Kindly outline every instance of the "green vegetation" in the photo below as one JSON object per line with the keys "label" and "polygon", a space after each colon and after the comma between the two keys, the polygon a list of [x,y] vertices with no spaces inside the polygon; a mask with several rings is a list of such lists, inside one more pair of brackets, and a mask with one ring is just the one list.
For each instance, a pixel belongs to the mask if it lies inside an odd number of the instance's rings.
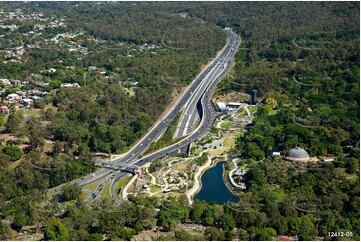
{"label": "green vegetation", "polygon": [[[2,24],[17,24],[19,29],[0,28],[0,50],[0,78],[30,80],[22,86],[7,88],[0,82],[2,100],[12,92],[41,88],[49,94],[34,104],[41,109],[39,119],[25,122],[25,114],[11,105],[8,118],[1,111],[0,122],[6,135],[14,135],[19,143],[1,145],[0,163],[0,187],[0,240],[14,240],[24,225],[39,225],[36,231],[44,234],[44,240],[101,240],[105,234],[110,240],[129,240],[144,230],[176,231],[161,239],[174,240],[270,240],[277,235],[298,236],[298,240],[315,240],[322,236],[325,240],[346,239],[329,237],[328,231],[353,232],[348,240],[359,240],[359,199],[360,195],[359,180],[359,95],[359,3],[351,2],[190,2],[186,4],[175,2],[111,2],[107,3],[79,2],[39,2],[35,3],[3,2],[0,8],[8,12],[20,9],[25,13],[42,12],[46,16],[59,18],[65,14],[64,25],[57,28],[46,27],[42,35],[26,34],[40,29],[34,25],[44,23],[39,20],[22,22],[17,19],[1,20]],[[129,196],[130,202],[118,206],[120,212],[112,213],[91,209],[79,200],[59,215],[39,211],[28,205],[35,199],[40,199],[47,189],[93,172],[95,168],[91,158],[91,152],[118,153],[124,152],[142,136],[169,104],[177,87],[163,81],[164,77],[179,77],[180,84],[186,85],[199,73],[200,69],[225,44],[225,36],[220,27],[232,26],[242,37],[244,50],[237,52],[232,78],[223,80],[215,94],[258,91],[260,103],[253,123],[243,137],[228,141],[232,150],[223,150],[228,153],[243,156],[240,165],[247,164],[248,171],[244,178],[247,189],[240,196],[241,204],[231,204],[235,209],[225,205],[209,204],[197,201],[189,208],[186,196],[173,197],[164,207],[160,197]],[[337,161],[322,165],[320,170],[300,170],[280,159],[274,160],[265,154],[276,146],[284,153],[296,145],[304,147],[311,156],[335,156]],[[198,235],[174,229],[178,223],[195,223],[205,226],[206,230]],[[23,45],[25,50],[21,62],[12,62],[5,55],[6,51]],[[74,37],[64,38],[57,44],[44,41],[65,33],[72,33]],[[26,144],[18,165],[12,169],[10,164],[20,156],[19,149],[2,147],[20,146]],[[67,199],[78,198],[77,188],[64,187]],[[66,47],[71,41],[87,50],[71,51]],[[81,88],[61,88],[61,83],[80,83]],[[159,159],[149,167],[152,172],[160,167]],[[171,140],[173,131],[169,129],[165,138],[167,145]],[[194,161],[201,165],[206,161],[206,154]],[[52,50],[26,47],[34,43]],[[44,88],[37,85],[38,80],[47,83]],[[150,45],[159,46],[149,51],[144,49]],[[49,72],[49,68],[55,68],[57,72]],[[231,85],[230,81],[245,85]]]}
{"label": "green vegetation", "polygon": [[156,185],[151,184],[150,187],[150,191],[151,193],[160,192],[161,191],[161,187],[160,187]]}
{"label": "green vegetation", "polygon": [[179,112],[176,116],[174,120],[172,121],[159,139],[155,143],[151,143],[150,147],[147,150],[145,154],[148,154],[177,142],[182,138],[180,137],[175,139],[173,138],[175,133],[177,129],[177,126],[181,117],[182,113],[183,112]]}
{"label": "green vegetation", "polygon": [[20,159],[22,157],[23,153],[17,146],[13,145],[8,145],[2,148],[0,155],[2,153],[10,157],[11,161],[15,161]]}
{"label": "green vegetation", "polygon": [[110,190],[111,182],[108,182],[103,188],[100,194],[101,198],[107,200],[111,200],[112,198],[111,193],[110,195]]}
{"label": "green vegetation", "polygon": [[221,123],[220,126],[222,128],[230,128],[231,127],[231,123],[230,123],[226,121],[225,121]]}
{"label": "green vegetation", "polygon": [[128,176],[130,175],[127,176],[122,179],[118,181],[116,188],[117,191],[119,191],[125,187],[130,181],[132,178],[132,176]]}
{"label": "green vegetation", "polygon": [[241,109],[237,110],[237,113],[241,115],[246,116],[248,114],[245,108],[239,108]]}
{"label": "green vegetation", "polygon": [[59,218],[52,217],[47,221],[47,225],[44,234],[44,239],[47,240],[57,240],[61,241],[62,240],[66,240],[69,238],[69,234],[65,226],[61,221]]}
{"label": "green vegetation", "polygon": [[18,134],[20,130],[22,121],[23,121],[24,117],[22,112],[14,112],[9,115],[9,116],[6,123],[5,122],[5,127],[8,132],[14,134]]}
{"label": "green vegetation", "polygon": [[96,190],[103,181],[104,180],[100,179],[84,186],[83,187],[84,190],[87,190],[95,192]]}
{"label": "green vegetation", "polygon": [[61,197],[62,201],[66,201],[77,200],[80,198],[81,193],[81,189],[78,184],[73,185],[71,184],[67,184],[63,186],[61,190],[62,190],[62,192]]}
{"label": "green vegetation", "polygon": [[250,112],[255,112],[257,109],[257,107],[255,106],[249,106],[247,107]]}
{"label": "green vegetation", "polygon": [[208,155],[207,152],[204,152],[201,156],[201,157],[195,159],[194,162],[197,166],[201,166],[205,164],[206,163],[208,159]]}
{"label": "green vegetation", "polygon": [[212,150],[208,152],[210,154],[208,155],[214,156],[221,155],[230,151],[235,145],[237,137],[229,135],[230,136],[226,136],[224,141],[223,143],[223,147],[220,149]]}

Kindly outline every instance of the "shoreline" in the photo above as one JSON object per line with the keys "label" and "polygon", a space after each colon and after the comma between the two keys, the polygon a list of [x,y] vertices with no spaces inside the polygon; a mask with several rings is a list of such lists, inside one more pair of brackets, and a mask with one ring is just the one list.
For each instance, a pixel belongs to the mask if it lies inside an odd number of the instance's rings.
{"label": "shoreline", "polygon": [[[189,201],[190,206],[194,201],[194,196],[199,192],[202,187],[202,183],[201,178],[205,171],[206,171],[211,168],[215,167],[218,162],[224,162],[220,160],[213,160],[211,159],[215,157],[208,157],[208,161],[203,166],[199,167],[199,169],[195,175],[194,180],[195,178],[195,182],[194,185],[191,189],[186,192],[186,195]],[[223,171],[222,173],[222,178],[223,176]]]}
{"label": "shoreline", "polygon": [[206,163],[203,166],[199,167],[199,169],[196,173],[194,177],[194,184],[192,188],[186,192],[186,195],[188,199],[190,205],[195,201],[193,201],[195,194],[197,194],[198,193],[202,186],[201,177],[205,171],[213,167],[216,162],[212,161],[212,157],[208,157],[208,159]]}
{"label": "shoreline", "polygon": [[226,174],[226,170],[224,166],[226,164],[223,164],[223,168],[222,166],[223,170],[222,175],[223,181],[228,190],[233,194],[233,195],[238,196],[241,194],[233,190],[233,187],[230,183],[229,185],[230,181],[226,178],[229,177],[224,174]]}

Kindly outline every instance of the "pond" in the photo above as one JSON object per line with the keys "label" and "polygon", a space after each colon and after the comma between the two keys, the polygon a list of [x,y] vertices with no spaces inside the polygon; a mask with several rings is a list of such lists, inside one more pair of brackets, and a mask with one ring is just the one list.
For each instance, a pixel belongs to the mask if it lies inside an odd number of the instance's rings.
{"label": "pond", "polygon": [[230,191],[225,184],[222,177],[223,169],[223,165],[226,162],[218,162],[215,166],[205,171],[201,178],[202,186],[200,191],[196,194],[194,198],[200,200],[205,201],[209,203],[211,202],[215,202],[218,204],[223,204],[229,201],[237,203],[240,200],[237,196],[230,192]]}

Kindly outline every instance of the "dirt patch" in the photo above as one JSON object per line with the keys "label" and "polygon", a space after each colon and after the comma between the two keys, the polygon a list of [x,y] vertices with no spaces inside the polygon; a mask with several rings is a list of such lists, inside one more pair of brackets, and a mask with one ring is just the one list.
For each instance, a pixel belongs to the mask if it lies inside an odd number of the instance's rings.
{"label": "dirt patch", "polygon": [[161,231],[156,232],[149,230],[147,231],[143,231],[139,234],[134,236],[132,240],[133,241],[153,241],[160,237],[160,236],[169,235],[173,235],[173,232],[159,232]]}
{"label": "dirt patch", "polygon": [[217,97],[217,101],[229,103],[227,102],[250,102],[251,98],[251,95],[247,94],[247,93],[231,92],[223,96],[219,96]]}
{"label": "dirt patch", "polygon": [[11,134],[0,134],[0,143],[1,141],[5,141],[5,142],[9,140],[20,140],[24,142],[29,142],[29,138],[28,137],[24,137],[20,138],[15,136]]}
{"label": "dirt patch", "polygon": [[177,230],[185,230],[192,233],[204,233],[202,232],[206,230],[206,227],[202,225],[196,224],[178,224],[176,227]]}
{"label": "dirt patch", "polygon": [[187,16],[187,13],[179,13],[179,16],[183,18],[187,18],[188,14]]}
{"label": "dirt patch", "polygon": [[43,146],[43,151],[44,153],[52,151],[53,146],[54,142],[50,140],[45,140],[44,147]]}

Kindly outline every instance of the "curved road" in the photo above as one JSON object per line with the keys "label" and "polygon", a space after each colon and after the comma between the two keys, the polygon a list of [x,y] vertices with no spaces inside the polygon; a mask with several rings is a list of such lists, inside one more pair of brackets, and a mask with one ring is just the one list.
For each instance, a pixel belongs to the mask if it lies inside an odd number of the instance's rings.
{"label": "curved road", "polygon": [[[189,115],[193,117],[196,111],[196,106],[199,101],[204,95],[206,91],[212,90],[225,74],[228,72],[232,65],[232,60],[235,53],[240,42],[240,38],[229,29],[227,32],[227,44],[220,54],[212,61],[208,67],[204,69],[192,83],[182,96],[178,102],[165,118],[166,122],[164,121],[159,122],[150,132],[144,136],[142,140],[122,157],[116,160],[111,162],[111,164],[134,164],[138,165],[139,161],[145,159],[140,159],[142,154],[146,151],[147,147],[154,141],[161,136],[161,134],[165,131],[169,124],[181,110],[185,110],[189,112]],[[181,129],[186,129],[188,120],[184,118],[180,124]],[[182,113],[186,115],[186,112]],[[152,154],[158,153],[156,152]]]}
{"label": "curved road", "polygon": [[[174,107],[169,112],[164,119],[154,126],[137,144],[121,157],[112,162],[106,161],[99,161],[98,163],[109,166],[93,174],[83,178],[72,181],[72,184],[77,183],[81,186],[88,184],[107,176],[113,171],[110,169],[118,169],[119,166],[142,166],[158,158],[177,151],[181,148],[188,146],[191,142],[204,136],[212,126],[216,118],[216,114],[211,99],[211,93],[214,89],[219,81],[225,76],[232,66],[232,60],[240,43],[240,38],[230,30],[225,30],[227,34],[227,43],[221,52],[196,78],[185,91]],[[193,122],[197,114],[196,105],[200,102],[202,109],[200,116],[201,120],[197,128],[180,141],[176,143],[148,155],[141,157],[151,143],[161,136],[171,122],[181,110],[186,110],[183,114],[188,113],[189,116],[183,115],[178,130],[184,134],[188,133],[189,122]],[[110,187],[111,191],[116,202],[120,202],[115,190],[115,185],[118,180],[125,176],[125,172],[114,173],[114,178]],[[95,197],[89,198],[93,201],[100,192],[103,187],[99,186],[95,193]],[[62,185],[55,188],[49,189],[48,193],[53,192],[60,188]],[[106,182],[110,182],[109,177]]]}
{"label": "curved road", "polygon": [[[202,86],[196,89],[190,88],[183,98],[188,96],[190,94],[192,98],[187,100],[184,106],[186,106],[185,110],[189,112],[190,115],[185,115],[184,121],[179,124],[183,126],[183,130],[187,130],[187,122],[195,118],[197,110],[196,106],[199,101],[202,108],[201,117],[201,121],[197,128],[193,132],[189,134],[189,136],[174,144],[131,162],[131,160],[126,161],[122,164],[130,164],[140,166],[142,166],[158,158],[177,151],[184,147],[188,146],[193,141],[199,139],[205,135],[213,125],[217,115],[211,101],[211,93],[215,88],[218,83],[226,74],[232,66],[232,60],[237,49],[240,43],[240,38],[236,35],[229,31],[228,36],[229,41],[226,47],[220,56],[214,60],[212,64],[202,72],[204,73],[198,76],[204,78],[202,81],[197,78],[194,82]],[[179,103],[173,111],[181,110]],[[167,126],[168,122],[161,122],[157,125],[163,125]],[[173,114],[171,111],[171,118],[175,117],[177,113]],[[125,175],[120,173],[118,177],[122,177]],[[114,197],[118,198],[115,193],[112,193]],[[169,115],[166,119],[170,119]],[[114,162],[114,166],[118,161]],[[178,129],[181,130],[182,126]],[[123,160],[123,158],[118,160]]]}

